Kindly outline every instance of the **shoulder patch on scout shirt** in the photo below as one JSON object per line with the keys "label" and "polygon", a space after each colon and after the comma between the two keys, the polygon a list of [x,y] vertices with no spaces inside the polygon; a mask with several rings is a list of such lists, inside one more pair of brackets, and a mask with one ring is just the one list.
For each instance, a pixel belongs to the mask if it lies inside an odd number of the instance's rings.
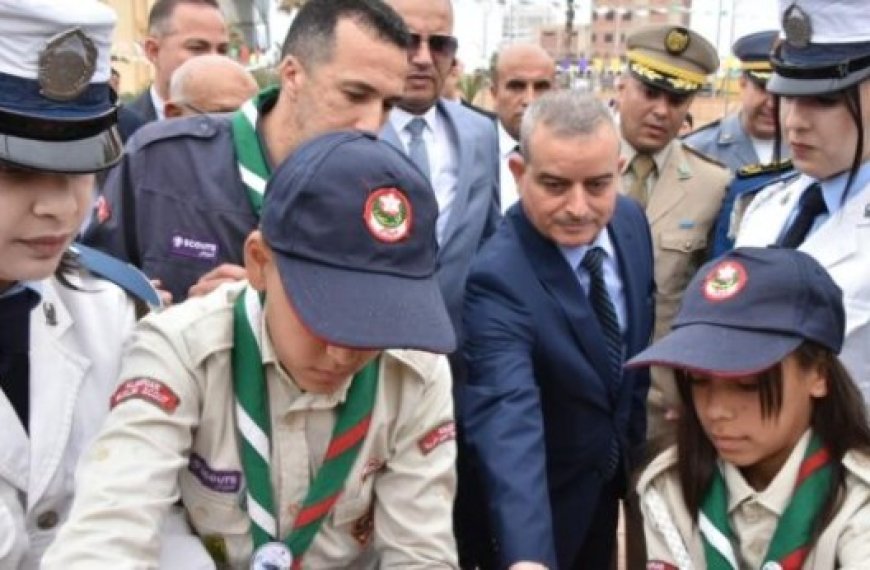
{"label": "shoulder patch on scout shirt", "polygon": [[454,421],[448,421],[443,423],[426,434],[417,442],[422,454],[427,455],[440,445],[448,441],[455,440],[456,430]]}
{"label": "shoulder patch on scout shirt", "polygon": [[140,377],[125,381],[119,386],[110,398],[110,409],[114,409],[118,405],[130,399],[140,399],[150,403],[170,414],[174,412],[180,402],[179,397],[164,383],[151,378]]}
{"label": "shoulder patch on scout shirt", "polygon": [[678,566],[662,561],[655,560],[653,561],[648,561],[646,565],[646,570],[679,570]]}

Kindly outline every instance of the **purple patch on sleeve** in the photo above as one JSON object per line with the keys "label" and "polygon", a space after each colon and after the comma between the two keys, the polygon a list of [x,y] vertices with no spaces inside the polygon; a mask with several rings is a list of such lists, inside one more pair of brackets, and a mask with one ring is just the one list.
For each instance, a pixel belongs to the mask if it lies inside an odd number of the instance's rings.
{"label": "purple patch on sleeve", "polygon": [[206,261],[212,261],[217,258],[219,249],[217,243],[196,238],[176,232],[170,237],[169,250],[172,255],[201,260]]}
{"label": "purple patch on sleeve", "polygon": [[195,453],[191,453],[188,468],[204,486],[214,491],[222,493],[234,493],[239,491],[241,483],[241,472],[229,470],[227,471],[216,470],[210,467],[202,457]]}

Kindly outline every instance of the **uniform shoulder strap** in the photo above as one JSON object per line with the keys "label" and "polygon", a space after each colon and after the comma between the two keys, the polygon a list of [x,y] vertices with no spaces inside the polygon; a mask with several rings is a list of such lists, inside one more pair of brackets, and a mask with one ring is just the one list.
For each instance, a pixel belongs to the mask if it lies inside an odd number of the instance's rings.
{"label": "uniform shoulder strap", "polygon": [[160,296],[147,277],[139,270],[133,266],[105,253],[76,242],[70,246],[70,252],[74,254],[80,265],[95,275],[113,283],[138,300],[142,301],[154,309],[162,306]]}

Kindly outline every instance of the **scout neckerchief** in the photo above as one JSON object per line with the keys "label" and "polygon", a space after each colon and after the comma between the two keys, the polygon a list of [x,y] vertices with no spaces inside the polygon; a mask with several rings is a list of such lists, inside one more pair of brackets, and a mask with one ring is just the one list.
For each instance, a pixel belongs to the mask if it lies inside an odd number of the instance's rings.
{"label": "scout neckerchief", "polygon": [[[793,494],[777,525],[764,559],[762,569],[775,568],[786,570],[799,570],[810,551],[809,541],[812,529],[829,494],[832,472],[829,453],[817,435],[813,433],[800,466]],[[708,570],[739,570],[733,548],[734,538],[728,519],[728,498],[725,480],[719,469],[715,469],[712,484],[702,503],[699,522]]]}
{"label": "scout neckerchief", "polygon": [[232,136],[238,164],[239,174],[246,188],[248,197],[254,213],[259,217],[267,181],[271,173],[257,134],[256,127],[260,112],[265,103],[274,100],[278,95],[279,88],[275,86],[263,90],[253,98],[244,103],[240,109],[234,113],[232,120]]}
{"label": "scout neckerchief", "polygon": [[[233,379],[236,402],[237,429],[241,437],[240,454],[247,485],[246,510],[252,522],[251,531],[254,549],[268,542],[279,540],[270,473],[270,417],[266,382],[261,353],[262,299],[252,287],[247,287],[234,304],[234,344],[232,352]],[[336,423],[322,464],[310,486],[302,507],[295,520],[291,531],[283,540],[292,553],[297,565],[339,496],[368,432],[378,382],[378,359],[374,359],[353,377],[344,403],[338,406]]]}

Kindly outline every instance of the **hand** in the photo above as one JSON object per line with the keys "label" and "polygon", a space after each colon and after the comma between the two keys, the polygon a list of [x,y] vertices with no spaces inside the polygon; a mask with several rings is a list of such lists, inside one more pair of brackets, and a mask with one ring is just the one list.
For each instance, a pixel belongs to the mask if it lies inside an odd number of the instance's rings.
{"label": "hand", "polygon": [[246,270],[241,266],[225,263],[208,272],[199,279],[188,291],[188,296],[192,297],[205,295],[211,292],[222,284],[235,282],[246,279],[247,275]]}
{"label": "hand", "polygon": [[509,566],[509,570],[549,570],[546,566],[536,562],[520,561],[513,564]]}
{"label": "hand", "polygon": [[163,308],[167,307],[171,305],[173,301],[173,296],[169,291],[162,288],[162,284],[161,280],[157,279],[151,279],[150,282],[157,292],[161,300],[162,306]]}

